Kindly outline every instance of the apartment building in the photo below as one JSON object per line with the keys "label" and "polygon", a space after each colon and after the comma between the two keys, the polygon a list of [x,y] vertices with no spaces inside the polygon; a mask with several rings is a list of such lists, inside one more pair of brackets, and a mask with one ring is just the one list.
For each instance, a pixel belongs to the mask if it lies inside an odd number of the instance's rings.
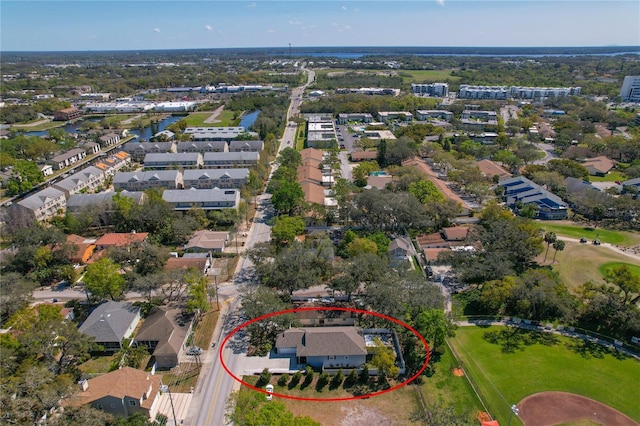
{"label": "apartment building", "polygon": [[164,190],[162,198],[173,206],[174,210],[183,211],[187,211],[196,208],[206,210],[215,210],[233,208],[237,208],[240,201],[240,192],[236,189],[222,189],[218,188],[208,189],[201,189],[192,188],[181,190]]}
{"label": "apartment building", "polygon": [[183,183],[185,189],[192,188],[202,189],[223,188],[221,189],[232,188],[239,189],[247,183],[249,178],[249,169],[243,168],[239,169],[231,168],[225,169],[197,169],[185,170],[183,173]]}
{"label": "apartment building", "polygon": [[260,152],[208,152],[204,154],[203,166],[206,168],[249,168],[257,164],[260,158]]}
{"label": "apartment building", "polygon": [[423,95],[438,97],[444,97],[448,96],[448,83],[414,83],[411,85],[412,93],[419,95]]}
{"label": "apartment building", "polygon": [[181,168],[185,169],[190,168],[200,168],[203,164],[203,156],[199,153],[150,153],[145,155],[143,162],[144,162],[144,167],[150,169],[162,169]]}
{"label": "apartment building", "polygon": [[640,102],[640,76],[625,76],[621,89],[620,96],[624,102]]}

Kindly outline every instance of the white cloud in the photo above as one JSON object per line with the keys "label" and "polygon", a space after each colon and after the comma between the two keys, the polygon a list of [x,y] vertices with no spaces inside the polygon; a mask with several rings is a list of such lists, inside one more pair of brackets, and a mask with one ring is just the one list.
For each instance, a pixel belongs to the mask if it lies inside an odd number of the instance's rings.
{"label": "white cloud", "polygon": [[335,22],[334,22],[330,25],[334,26],[338,26],[339,25]]}
{"label": "white cloud", "polygon": [[445,0],[436,0],[436,1],[440,6],[444,6],[445,4]]}
{"label": "white cloud", "polygon": [[345,25],[344,28],[346,30],[350,30],[351,28],[351,26],[347,25]]}
{"label": "white cloud", "polygon": [[256,3],[254,2],[252,2],[246,5],[248,6],[245,7],[250,8],[254,8],[256,7]]}
{"label": "white cloud", "polygon": [[266,31],[269,33],[274,33],[277,32],[273,29],[267,29]]}
{"label": "white cloud", "polygon": [[159,33],[160,31],[160,29],[158,28],[154,28],[154,30],[152,31]]}
{"label": "white cloud", "polygon": [[205,29],[208,31],[212,31],[213,29],[214,28],[210,25],[205,25]]}
{"label": "white cloud", "polygon": [[347,10],[347,7],[346,6],[342,6],[341,10],[342,9],[343,10]]}

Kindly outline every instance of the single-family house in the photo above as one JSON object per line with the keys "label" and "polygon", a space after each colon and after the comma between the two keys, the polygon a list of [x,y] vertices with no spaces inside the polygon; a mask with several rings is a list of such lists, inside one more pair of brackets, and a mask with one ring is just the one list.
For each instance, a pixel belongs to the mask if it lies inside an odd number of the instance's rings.
{"label": "single-family house", "polygon": [[152,421],[155,417],[159,403],[159,392],[161,384],[162,376],[129,367],[125,367],[79,382],[81,391],[74,394],[68,401],[69,406],[79,406],[88,405],[95,409],[120,417],[124,417],[141,412]]}
{"label": "single-family house", "polygon": [[300,306],[304,309],[294,310],[294,314],[302,326],[328,327],[331,326],[355,326],[356,314],[350,311],[324,310],[320,310],[312,306]]}
{"label": "single-family house", "polygon": [[223,252],[225,247],[229,244],[229,233],[222,231],[199,230],[194,233],[184,248],[188,251],[195,252]]}
{"label": "single-family house", "polygon": [[75,234],[70,234],[72,235],[68,235],[66,241],[70,244],[74,246],[74,250],[71,255],[70,259],[73,264],[77,264],[81,265],[86,264],[89,259],[93,254],[96,248],[95,239],[86,238]]}
{"label": "single-family house", "polygon": [[48,164],[43,164],[45,165],[39,165],[39,168],[44,177],[47,177],[52,175],[53,173],[53,166],[52,166]]}
{"label": "single-family house", "polygon": [[192,330],[193,320],[194,316],[187,316],[183,315],[183,309],[164,306],[154,307],[151,312],[145,319],[134,340],[138,346],[146,346],[154,358],[157,368],[165,369],[169,369],[178,365],[180,357],[186,349],[186,340]]}
{"label": "single-family house", "polygon": [[606,175],[613,167],[614,169],[616,162],[605,156],[597,156],[599,157],[590,158],[584,161],[582,164],[588,171],[591,176],[598,176],[602,177]]}
{"label": "single-family house", "polygon": [[402,237],[397,237],[391,241],[388,248],[388,252],[391,257],[392,261],[404,261],[409,260],[413,256],[415,252],[413,246],[411,242],[408,238]]}
{"label": "single-family house", "polygon": [[170,257],[165,265],[165,269],[168,271],[183,270],[192,269],[196,270],[206,276],[211,266],[211,260],[209,256],[206,257]]}
{"label": "single-family house", "polygon": [[630,179],[622,182],[622,186],[623,188],[628,187],[637,187],[640,191],[640,178],[633,178],[635,179]]}
{"label": "single-family house", "polygon": [[140,307],[134,306],[128,302],[120,302],[110,301],[102,304],[95,308],[79,328],[80,332],[88,336],[94,337],[97,344],[104,348],[105,351],[116,351],[120,350],[124,339],[131,336],[141,318],[140,311]]}
{"label": "single-family house", "polygon": [[298,364],[306,364],[317,369],[334,368],[358,368],[365,364],[367,352],[363,330],[358,327],[344,326],[346,327],[324,327],[294,328],[288,329],[278,334],[275,347],[278,354],[290,354],[296,357]]}
{"label": "single-family house", "polygon": [[368,161],[372,161],[377,160],[378,156],[378,151],[376,150],[367,150],[365,151],[354,151],[350,153],[350,158],[352,162]]}
{"label": "single-family house", "polygon": [[487,159],[484,159],[477,162],[477,165],[483,175],[489,178],[493,178],[494,176],[498,176],[498,179],[502,179],[507,178],[513,175],[499,165],[492,161]]}
{"label": "single-family house", "polygon": [[130,233],[109,233],[105,234],[96,241],[97,250],[102,250],[111,247],[127,247],[131,245],[143,243],[148,237],[149,233],[145,232],[136,232],[134,231]]}
{"label": "single-family house", "polygon": [[385,189],[388,184],[392,183],[393,179],[392,175],[384,174],[372,174],[367,177],[366,182],[367,184],[365,188],[367,189],[376,188],[380,190]]}

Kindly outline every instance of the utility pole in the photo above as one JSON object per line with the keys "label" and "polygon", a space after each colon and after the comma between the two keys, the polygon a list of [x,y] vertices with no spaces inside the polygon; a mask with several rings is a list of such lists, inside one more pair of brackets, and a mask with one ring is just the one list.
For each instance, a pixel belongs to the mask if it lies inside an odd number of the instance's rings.
{"label": "utility pole", "polygon": [[176,417],[175,410],[170,389],[169,389],[168,385],[163,385],[162,384],[161,389],[163,392],[167,392],[169,396],[173,417],[174,422],[174,426],[177,426],[177,421]]}

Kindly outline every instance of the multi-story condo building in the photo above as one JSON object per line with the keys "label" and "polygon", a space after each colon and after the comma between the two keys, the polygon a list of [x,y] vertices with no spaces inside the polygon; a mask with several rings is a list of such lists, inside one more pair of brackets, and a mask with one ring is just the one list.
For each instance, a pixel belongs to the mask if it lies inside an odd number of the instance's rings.
{"label": "multi-story condo building", "polygon": [[56,182],[53,186],[64,193],[67,198],[71,195],[83,191],[94,191],[105,182],[105,176],[102,170],[94,166],[89,166],[60,181]]}
{"label": "multi-story condo building", "polygon": [[506,100],[510,94],[509,89],[505,86],[483,86],[461,85],[459,89],[458,97],[462,99],[485,99]]}
{"label": "multi-story condo building", "polygon": [[403,111],[378,111],[378,117],[380,121],[387,122],[392,120],[413,121],[413,114],[409,112]]}
{"label": "multi-story condo building", "polygon": [[37,221],[43,221],[47,220],[55,215],[60,211],[65,209],[66,205],[66,197],[64,192],[53,187],[48,187],[11,205],[8,211],[9,217],[23,218],[28,217]]}
{"label": "multi-story condo building", "polygon": [[446,97],[448,94],[448,83],[414,83],[411,85],[412,89],[412,93],[419,95],[425,95],[439,97]]}
{"label": "multi-story condo building", "polygon": [[230,168],[225,169],[199,169],[185,170],[183,174],[184,189],[192,188],[203,189],[221,188],[223,189],[230,188],[234,188],[239,189],[248,182],[249,174],[249,169],[244,168],[240,169]]}
{"label": "multi-story condo building", "polygon": [[625,76],[621,89],[620,96],[624,102],[640,102],[640,76]]}
{"label": "multi-story condo building", "polygon": [[144,167],[151,169],[189,168],[200,168],[203,164],[203,156],[199,153],[150,153],[145,155],[144,160]]}
{"label": "multi-story condo building", "polygon": [[256,152],[208,152],[204,154],[204,159],[203,164],[205,168],[239,168],[250,167],[254,165],[259,161],[260,153]]}
{"label": "multi-story condo building", "polygon": [[187,127],[184,131],[185,134],[189,134],[192,141],[230,141],[236,138],[241,134],[246,133],[246,129],[243,127]]}
{"label": "multi-story condo building", "polygon": [[338,116],[338,124],[346,124],[351,121],[352,122],[373,123],[373,116],[369,113],[340,113]]}
{"label": "multi-story condo building", "polygon": [[258,152],[262,151],[265,143],[261,140],[234,140],[229,142],[229,148],[228,148],[230,152]]}
{"label": "multi-story condo building", "polygon": [[450,121],[453,117],[453,113],[449,111],[443,110],[416,110],[416,118],[420,121],[424,121],[430,118],[437,119],[445,120],[446,121]]}
{"label": "multi-story condo building", "polygon": [[177,142],[177,153],[188,152],[197,152],[201,153],[212,152],[228,152],[228,145],[226,141],[192,141],[188,142]]}
{"label": "multi-story condo building", "polygon": [[237,208],[240,200],[240,191],[236,189],[222,189],[218,188],[208,189],[200,189],[193,188],[181,190],[164,190],[162,198],[173,206],[174,210],[184,211],[196,208],[207,210],[214,210],[232,208]]}
{"label": "multi-story condo building", "polygon": [[510,89],[510,97],[518,99],[532,99],[532,100],[548,98],[565,97],[570,96],[579,95],[581,91],[581,87],[552,88],[546,87],[528,87],[512,86]]}
{"label": "multi-story condo building", "polygon": [[183,182],[183,176],[181,172],[177,170],[153,170],[155,171],[137,172],[119,172],[115,174],[113,181],[114,190],[141,191],[149,189],[180,189],[184,187]]}

